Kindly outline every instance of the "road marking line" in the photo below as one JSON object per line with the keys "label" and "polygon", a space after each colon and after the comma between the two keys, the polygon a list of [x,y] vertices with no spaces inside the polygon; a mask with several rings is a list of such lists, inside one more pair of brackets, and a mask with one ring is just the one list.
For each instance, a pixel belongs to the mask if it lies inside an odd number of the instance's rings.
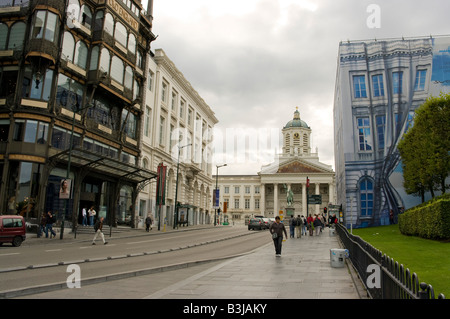
{"label": "road marking line", "polygon": [[8,253],[6,254],[0,254],[0,256],[4,256],[17,255],[21,253]]}
{"label": "road marking line", "polygon": [[61,249],[55,249],[51,250],[45,250],[45,252],[55,252],[63,250]]}

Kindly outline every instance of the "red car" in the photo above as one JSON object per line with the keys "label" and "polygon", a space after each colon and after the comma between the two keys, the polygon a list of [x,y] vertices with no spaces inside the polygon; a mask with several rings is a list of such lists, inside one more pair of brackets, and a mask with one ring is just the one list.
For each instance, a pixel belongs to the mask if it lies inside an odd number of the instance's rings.
{"label": "red car", "polygon": [[17,247],[21,245],[26,238],[26,227],[25,222],[23,217],[18,215],[0,215],[0,246],[4,243],[12,243],[13,246]]}

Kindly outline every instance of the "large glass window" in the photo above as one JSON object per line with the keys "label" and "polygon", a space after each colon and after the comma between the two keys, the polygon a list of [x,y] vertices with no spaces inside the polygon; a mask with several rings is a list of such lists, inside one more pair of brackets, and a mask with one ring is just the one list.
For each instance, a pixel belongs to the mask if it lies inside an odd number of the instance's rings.
{"label": "large glass window", "polygon": [[100,70],[103,72],[107,72],[105,73],[109,74],[110,62],[110,55],[108,49],[104,48],[103,47],[101,51],[100,62]]}
{"label": "large glass window", "polygon": [[378,139],[378,149],[384,149],[385,145],[385,134],[386,120],[386,116],[384,115],[379,115],[381,116],[376,116],[377,135]]}
{"label": "large glass window", "polygon": [[56,41],[58,33],[57,31],[59,26],[58,17],[57,15],[51,12],[42,10],[35,11],[34,21],[31,34],[31,39],[41,39],[43,38],[49,41],[54,42]]}
{"label": "large glass window", "polygon": [[125,79],[124,86],[129,89],[132,90],[133,80],[133,75],[132,68],[129,66],[128,65],[125,69]]}
{"label": "large glass window", "polygon": [[73,35],[69,32],[65,31],[63,39],[62,54],[62,59],[73,63],[74,49],[75,45],[75,41]]}
{"label": "large glass window", "polygon": [[65,108],[72,111],[78,111],[82,107],[83,95],[83,90],[84,86],[78,82],[68,77],[63,74],[59,74],[58,77],[57,89],[56,98],[56,104]]}
{"label": "large glass window", "polygon": [[39,99],[47,101],[49,100],[51,91],[53,75],[53,69],[48,69],[43,73],[38,71],[33,73],[31,69],[27,67],[25,70],[22,89],[22,97],[34,99]]}
{"label": "large glass window", "polygon": [[[68,130],[61,127],[54,126],[52,132],[52,138],[51,143],[52,147],[62,150],[69,149],[71,137],[72,132]],[[73,140],[72,147],[74,147],[79,146],[81,142],[81,135],[75,132],[73,134]]]}
{"label": "large glass window", "polygon": [[26,24],[23,22],[16,22],[11,26],[8,43],[8,49],[11,50],[16,50],[21,49],[23,48],[25,32],[26,30]]}
{"label": "large glass window", "polygon": [[87,45],[82,41],[78,41],[75,48],[74,63],[76,65],[83,69],[87,69],[86,68],[88,53]]}
{"label": "large glass window", "polygon": [[114,32],[114,20],[111,14],[109,13],[108,12],[105,16],[104,29],[104,31],[111,35],[112,36]]}
{"label": "large glass window", "polygon": [[372,76],[373,88],[373,93],[374,97],[377,97],[384,96],[384,88],[383,81],[383,77],[380,73],[380,75],[376,75]]}
{"label": "large glass window", "polygon": [[123,85],[124,79],[124,65],[121,59],[116,56],[113,56],[111,62],[111,76],[114,80]]}
{"label": "large glass window", "polygon": [[363,75],[359,75],[357,76],[353,76],[354,92],[354,97],[357,98],[365,98],[367,97],[365,80],[365,76]]}
{"label": "large glass window", "polygon": [[0,50],[6,50],[7,44],[8,27],[6,24],[2,23],[0,23]]}
{"label": "large glass window", "polygon": [[30,143],[45,144],[48,138],[48,123],[38,121],[34,120],[17,119],[15,122],[13,140],[16,141],[21,141]]}
{"label": "large glass window", "polygon": [[426,77],[427,70],[417,70],[416,74],[415,87],[415,91],[422,91],[425,89],[425,85]]}
{"label": "large glass window", "polygon": [[402,94],[402,80],[403,72],[393,72],[392,76],[393,80],[393,90],[394,94]]}
{"label": "large glass window", "polygon": [[8,140],[10,124],[10,120],[8,119],[0,119],[0,142],[7,142]]}
{"label": "large glass window", "polygon": [[124,133],[129,137],[136,140],[137,119],[135,115],[131,112],[130,113],[127,109],[123,109],[122,114],[122,122],[124,126]]}
{"label": "large glass window", "polygon": [[373,186],[373,182],[369,179],[365,179],[361,181],[360,186],[360,198],[361,212],[361,216],[372,216],[373,210],[374,199]]}
{"label": "large glass window", "polygon": [[128,37],[128,50],[133,54],[135,54],[136,50],[136,38],[133,33],[130,33]]}
{"label": "large glass window", "polygon": [[127,46],[127,31],[124,25],[119,22],[116,22],[114,34],[114,38],[122,45],[126,48]]}
{"label": "large glass window", "polygon": [[79,22],[89,29],[91,29],[92,21],[92,15],[91,11],[89,7],[85,5],[84,4],[81,8],[80,13]]}
{"label": "large glass window", "polygon": [[369,117],[362,117],[364,118],[359,118],[357,119],[358,127],[358,132],[359,150],[362,151],[371,151],[372,149],[370,125]]}
{"label": "large glass window", "polygon": [[95,16],[94,25],[94,31],[98,31],[102,30],[103,24],[103,19],[104,15],[103,11],[98,11]]}
{"label": "large glass window", "polygon": [[96,46],[92,48],[91,52],[91,56],[90,61],[89,70],[97,70],[99,57],[99,48],[100,47]]}

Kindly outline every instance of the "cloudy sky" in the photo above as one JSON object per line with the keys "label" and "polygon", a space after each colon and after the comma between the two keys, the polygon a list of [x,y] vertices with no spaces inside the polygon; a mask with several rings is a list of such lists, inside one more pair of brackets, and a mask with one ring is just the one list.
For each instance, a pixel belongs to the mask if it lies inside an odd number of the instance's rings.
{"label": "cloudy sky", "polygon": [[[240,0],[154,0],[153,15],[153,33],[159,37],[152,44],[152,50],[162,48],[215,113],[219,121],[215,129],[222,133],[244,129],[244,135],[260,128],[259,136],[275,130],[279,131],[293,116],[294,111],[298,106],[301,117],[312,129],[312,150],[318,149],[320,161],[334,168],[333,103],[339,41],[409,37],[450,34],[448,19],[450,1],[444,0]],[[261,160],[230,160],[227,167],[220,168],[220,174],[254,174],[260,171],[261,164],[268,164],[267,154],[275,151],[271,148],[266,155],[259,153]],[[143,6],[147,8],[147,0],[142,0]],[[219,159],[218,164],[225,162]]]}

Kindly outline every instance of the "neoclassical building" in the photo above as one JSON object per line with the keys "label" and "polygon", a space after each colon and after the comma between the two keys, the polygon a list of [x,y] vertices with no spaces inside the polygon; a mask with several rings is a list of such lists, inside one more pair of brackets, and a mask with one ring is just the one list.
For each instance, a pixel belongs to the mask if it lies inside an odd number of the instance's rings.
{"label": "neoclassical building", "polygon": [[[221,210],[223,210],[223,203],[227,202],[227,212],[220,215],[221,220],[226,219],[235,222],[242,222],[247,218],[257,215],[263,215],[267,217],[297,215],[317,214],[324,212],[323,208],[332,203],[335,204],[335,175],[331,166],[320,162],[318,154],[311,152],[311,128],[300,117],[298,108],[294,113],[293,119],[287,122],[282,129],[282,152],[276,156],[271,164],[261,167],[261,171],[256,175],[218,175],[218,184],[220,191]],[[321,195],[321,204],[307,204],[308,195]],[[288,206],[287,195],[289,189],[293,194],[293,203]]]}
{"label": "neoclassical building", "polygon": [[162,49],[157,49],[148,57],[147,82],[145,90],[145,106],[142,125],[142,153],[141,166],[155,172],[161,163],[166,167],[165,203],[160,207],[156,202],[156,183],[150,182],[141,190],[137,199],[138,213],[141,227],[148,213],[153,215],[155,224],[162,230],[164,226],[174,226],[175,201],[180,205],[178,217],[178,221],[189,225],[206,224],[212,221],[210,214],[212,210],[212,135],[214,126],[218,121],[212,110]]}

